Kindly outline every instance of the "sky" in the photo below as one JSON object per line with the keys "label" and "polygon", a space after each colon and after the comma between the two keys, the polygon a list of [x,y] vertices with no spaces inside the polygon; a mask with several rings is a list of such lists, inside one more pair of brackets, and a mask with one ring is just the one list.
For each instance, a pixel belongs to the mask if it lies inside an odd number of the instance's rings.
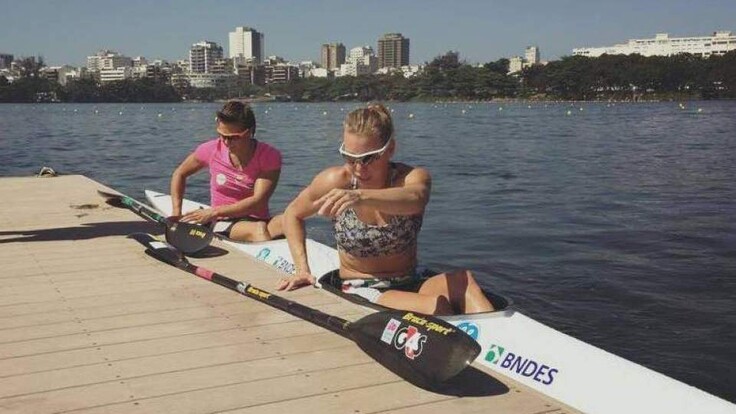
{"label": "sky", "polygon": [[717,30],[736,31],[736,0],[510,0],[500,1],[486,0],[372,0],[368,1],[230,0],[0,0],[0,52],[21,56],[43,56],[48,65],[86,65],[86,57],[101,49],[110,49],[130,57],[143,56],[150,60],[159,58],[171,61],[186,58],[191,44],[205,39],[222,45],[226,56],[228,49],[228,33],[238,26],[249,26],[265,34],[265,54],[280,56],[292,61],[313,60],[318,62],[322,43],[341,42],[348,48],[367,45],[377,49],[377,38],[386,33],[399,32],[410,39],[411,64],[422,64],[450,50],[460,52],[460,58],[470,63],[484,63],[524,53],[525,46],[538,45],[542,60],[554,60],[570,54],[575,47],[606,46],[625,42],[629,39],[654,37],[655,33],[668,33],[672,36],[705,36]]}

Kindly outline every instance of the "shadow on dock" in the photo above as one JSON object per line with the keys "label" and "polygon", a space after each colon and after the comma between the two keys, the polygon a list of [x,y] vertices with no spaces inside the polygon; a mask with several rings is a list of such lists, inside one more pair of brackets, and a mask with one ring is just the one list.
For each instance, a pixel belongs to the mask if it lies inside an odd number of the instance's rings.
{"label": "shadow on dock", "polygon": [[427,387],[414,384],[428,391],[440,394],[462,397],[479,397],[500,395],[508,393],[509,389],[506,385],[492,377],[492,376],[474,367],[470,366],[455,377],[448,381],[440,385]]}
{"label": "shadow on dock", "polygon": [[116,236],[124,236],[136,232],[148,232],[154,234],[162,234],[162,228],[156,224],[152,223],[137,221],[118,221],[120,222],[88,223],[73,227],[27,230],[0,231],[0,237],[9,236],[17,236],[8,238],[0,238],[0,244],[16,242],[70,241],[77,240],[85,240],[103,237]]}

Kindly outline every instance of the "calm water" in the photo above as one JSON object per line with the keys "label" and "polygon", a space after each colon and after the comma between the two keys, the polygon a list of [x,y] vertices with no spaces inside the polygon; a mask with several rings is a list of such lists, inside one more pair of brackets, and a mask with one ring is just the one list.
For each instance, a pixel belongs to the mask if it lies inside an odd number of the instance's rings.
{"label": "calm water", "polygon": [[[736,402],[736,157],[736,102],[687,103],[684,111],[675,103],[647,104],[532,104],[393,104],[399,146],[397,160],[428,167],[433,175],[433,192],[420,243],[421,260],[435,269],[468,268],[475,270],[483,284],[511,297],[526,314],[561,331],[727,399]],[[81,173],[141,199],[145,188],[167,191],[169,173],[198,143],[213,135],[215,104],[0,105],[0,176],[30,175],[44,164],[64,173]],[[285,163],[271,209],[279,212],[322,167],[340,162],[337,153],[342,118],[355,104],[281,104],[257,104],[258,138],[281,148]],[[190,180],[189,197],[208,202],[206,173]],[[310,236],[332,245],[328,222],[316,219],[309,223]]]}

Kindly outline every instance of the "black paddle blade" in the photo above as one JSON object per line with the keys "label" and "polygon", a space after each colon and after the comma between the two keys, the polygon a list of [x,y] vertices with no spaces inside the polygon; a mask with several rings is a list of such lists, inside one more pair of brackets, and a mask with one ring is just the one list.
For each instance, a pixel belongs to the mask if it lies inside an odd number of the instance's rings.
{"label": "black paddle blade", "polygon": [[464,332],[449,323],[434,317],[403,311],[384,311],[369,315],[349,325],[348,329],[351,336],[361,349],[385,367],[406,380],[418,386],[427,388],[443,383],[461,372],[477,357],[481,350],[480,345]]}
{"label": "black paddle blade", "polygon": [[166,241],[185,254],[192,254],[200,251],[209,246],[214,236],[213,230],[205,226],[193,223],[177,222],[168,219],[161,216],[151,208],[129,197],[119,194],[110,193],[102,190],[97,190],[98,194],[104,198],[107,204],[116,207],[127,208],[144,218],[150,220],[163,224],[166,229],[165,233]]}
{"label": "black paddle blade", "polygon": [[146,247],[146,253],[160,261],[181,268],[185,267],[189,264],[186,258],[174,247],[166,243],[160,241],[151,235],[146,233],[134,233],[126,236],[137,241]]}
{"label": "black paddle blade", "polygon": [[181,222],[173,222],[167,221],[165,236],[168,243],[174,246],[185,254],[192,254],[200,251],[209,246],[214,236],[214,232],[210,228],[197,224]]}

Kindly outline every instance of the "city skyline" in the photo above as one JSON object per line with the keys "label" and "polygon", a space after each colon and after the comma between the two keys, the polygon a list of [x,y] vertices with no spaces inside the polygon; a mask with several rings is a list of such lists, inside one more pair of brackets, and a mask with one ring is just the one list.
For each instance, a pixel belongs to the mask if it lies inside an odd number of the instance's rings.
{"label": "city skyline", "polygon": [[527,45],[539,45],[543,60],[553,60],[572,53],[573,48],[606,45],[625,42],[631,38],[653,37],[657,33],[665,32],[675,36],[703,36],[718,30],[735,30],[736,1],[706,0],[700,2],[652,0],[640,3],[628,0],[607,3],[564,0],[548,4],[539,0],[496,5],[478,1],[466,1],[451,5],[437,1],[374,2],[369,3],[326,1],[294,4],[280,0],[267,3],[226,1],[209,4],[187,0],[150,3],[140,1],[91,3],[80,0],[57,2],[34,0],[11,3],[7,0],[0,0],[3,15],[0,19],[0,52],[21,56],[41,55],[49,65],[85,65],[86,57],[101,49],[111,49],[126,55],[173,61],[186,58],[190,45],[207,39],[228,48],[228,33],[238,26],[251,27],[266,35],[265,56],[278,55],[292,61],[320,61],[321,44],[339,42],[350,48],[366,45],[376,48],[378,40],[383,34],[398,32],[411,39],[411,64],[420,64],[451,50],[459,52],[462,59],[472,63],[483,63],[522,54]]}

